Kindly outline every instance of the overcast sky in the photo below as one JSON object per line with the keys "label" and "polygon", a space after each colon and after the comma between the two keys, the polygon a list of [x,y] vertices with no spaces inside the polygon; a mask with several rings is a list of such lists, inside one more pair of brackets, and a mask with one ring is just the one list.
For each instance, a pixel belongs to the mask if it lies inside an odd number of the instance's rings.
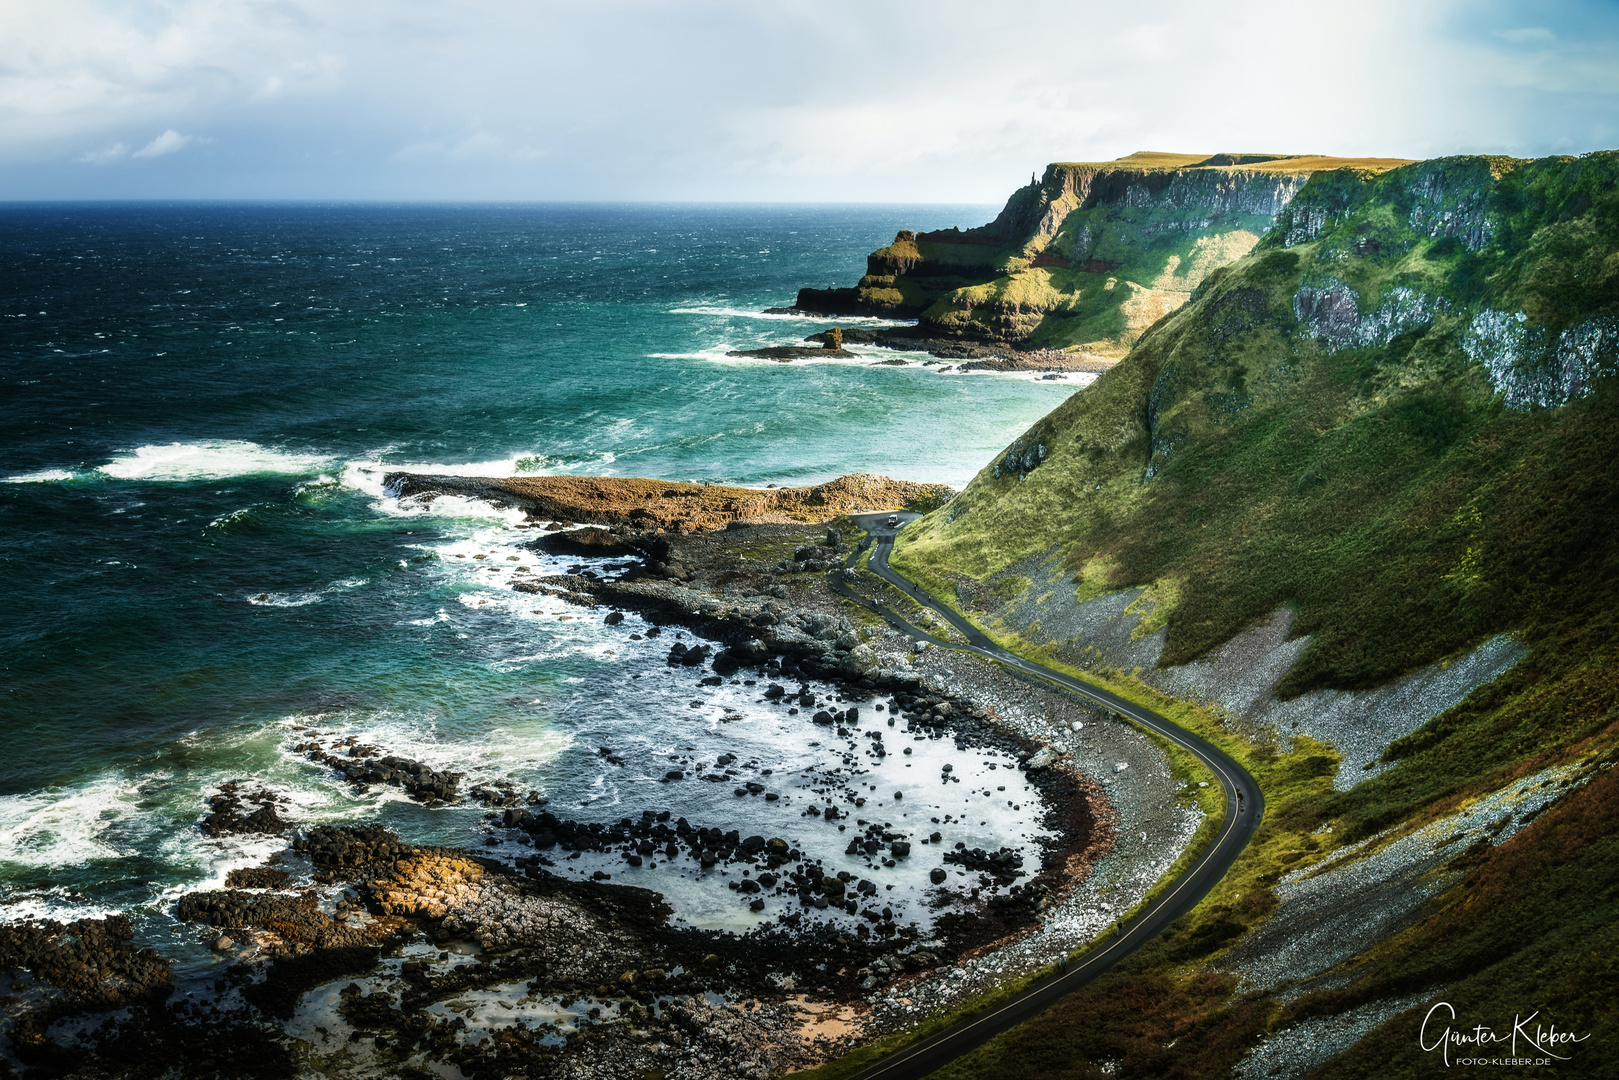
{"label": "overcast sky", "polygon": [[772,0],[0,0],[0,198],[225,198],[912,201],[997,202],[1049,161],[1109,159],[1135,150],[1296,152],[1411,157],[1482,151],[1527,156],[1619,147],[1619,1],[1462,3],[1447,0],[1015,2]]}

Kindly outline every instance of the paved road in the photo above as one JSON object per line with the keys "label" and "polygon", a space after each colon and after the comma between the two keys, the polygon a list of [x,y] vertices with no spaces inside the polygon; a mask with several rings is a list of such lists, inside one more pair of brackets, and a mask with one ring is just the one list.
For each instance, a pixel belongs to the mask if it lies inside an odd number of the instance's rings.
{"label": "paved road", "polygon": [[[872,571],[948,620],[969,641],[967,646],[950,645],[917,628],[891,609],[878,605],[877,610],[892,625],[914,638],[973,653],[1030,677],[1056,685],[1104,709],[1123,716],[1197,755],[1218,779],[1225,794],[1226,812],[1216,841],[1149,906],[1116,929],[1115,935],[1068,965],[1067,970],[1033,986],[990,1011],[965,1020],[856,1073],[851,1080],[913,1080],[924,1077],[1003,1032],[1046,1009],[1063,996],[1090,983],[1194,907],[1222,877],[1255,832],[1264,810],[1263,797],[1255,780],[1224,752],[1161,716],[1102,689],[1023,658],[998,646],[953,610],[896,573],[887,563],[896,533],[919,514],[901,513],[898,527],[888,526],[888,514],[854,516],[854,520],[870,533],[876,548],[868,565]],[[860,600],[843,582],[841,569],[828,576],[834,590]]]}

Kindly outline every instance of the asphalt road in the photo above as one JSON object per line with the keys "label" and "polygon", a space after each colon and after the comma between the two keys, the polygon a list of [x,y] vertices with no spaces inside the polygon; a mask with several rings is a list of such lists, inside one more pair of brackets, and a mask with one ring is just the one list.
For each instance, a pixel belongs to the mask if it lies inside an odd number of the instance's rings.
{"label": "asphalt road", "polygon": [[[853,519],[870,533],[876,548],[868,565],[873,572],[948,620],[970,643],[963,649],[1031,677],[1057,686],[1161,736],[1197,756],[1219,780],[1225,795],[1226,811],[1216,841],[1154,901],[1064,970],[989,1011],[965,1020],[855,1073],[852,1080],[911,1080],[923,1077],[1049,1007],[1064,995],[1086,986],[1194,907],[1222,877],[1251,838],[1263,814],[1263,797],[1255,780],[1223,751],[1161,716],[1102,689],[1023,658],[999,647],[953,610],[896,573],[887,562],[897,532],[920,514],[901,513],[898,527],[887,526],[889,514],[857,515]],[[892,610],[879,604],[876,609],[889,623],[914,638],[957,649],[919,629]],[[843,582],[841,569],[828,575],[834,590],[861,601]]]}

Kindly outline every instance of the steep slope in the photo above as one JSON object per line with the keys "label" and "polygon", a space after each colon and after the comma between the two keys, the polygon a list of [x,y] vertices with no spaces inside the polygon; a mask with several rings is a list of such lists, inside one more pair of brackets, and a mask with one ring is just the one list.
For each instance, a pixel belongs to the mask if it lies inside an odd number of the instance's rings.
{"label": "steep slope", "polygon": [[[952,502],[905,533],[894,565],[951,596],[996,636],[1174,709],[1229,749],[1272,791],[1266,825],[1225,886],[1147,956],[1026,1030],[959,1066],[963,1077],[1083,1072],[1112,1060],[1121,1075],[1408,1075],[1437,1065],[1415,1039],[1426,1008],[1445,999],[1465,1022],[1510,1030],[1513,1014],[1544,1010],[1597,1045],[1619,1033],[1613,968],[1619,934],[1605,915],[1619,886],[1619,795],[1611,765],[1619,742],[1619,541],[1619,152],[1531,161],[1473,157],[1427,161],[1375,175],[1345,170],[1314,174],[1249,255],[1206,276],[1191,303],[1147,332],[1126,359],[1018,438]],[[1602,1069],[1596,1050],[1563,1068],[1587,1076]]]}
{"label": "steep slope", "polygon": [[1328,168],[1384,169],[1402,162],[1265,155],[1185,155],[1138,153],[1111,163],[1052,163],[1043,178],[1014,193],[993,223],[965,231],[899,232],[894,242],[868,256],[867,273],[854,289],[800,290],[797,308],[824,314],[872,314],[920,318],[913,337],[1066,349],[1103,358],[1121,358],[1144,329],[1182,304],[1208,273],[1248,252],[1313,171]]}

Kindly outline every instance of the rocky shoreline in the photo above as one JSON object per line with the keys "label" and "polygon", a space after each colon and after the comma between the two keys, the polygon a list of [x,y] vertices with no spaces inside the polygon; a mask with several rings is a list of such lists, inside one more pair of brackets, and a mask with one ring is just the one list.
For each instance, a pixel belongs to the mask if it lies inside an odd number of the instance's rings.
{"label": "rocky shoreline", "polygon": [[[575,821],[534,792],[426,766],[355,738],[303,730],[291,749],[358,790],[388,786],[428,808],[474,801],[487,808],[485,851],[415,845],[376,825],[300,827],[274,791],[244,779],[213,794],[198,827],[207,835],[285,836],[286,846],[260,866],[234,871],[224,887],[187,894],[172,911],[177,924],[220,958],[201,981],[133,941],[127,918],[0,927],[0,966],[12,973],[6,1049],[28,1075],[378,1075],[555,1076],[771,1077],[811,1066],[1044,965],[1093,936],[1171,861],[1193,828],[1161,754],[1126,726],[965,655],[925,648],[868,621],[827,588],[825,572],[851,561],[853,528],[760,523],[689,534],[632,529],[618,499],[600,499],[592,510],[605,529],[542,530],[530,546],[595,561],[572,572],[513,580],[513,590],[559,597],[638,637],[672,635],[667,665],[699,685],[748,683],[766,707],[803,714],[847,747],[842,773],[923,740],[953,740],[958,755],[993,752],[1015,761],[1048,834],[1035,865],[1010,850],[939,846],[940,834],[867,818],[867,794],[832,771],[822,799],[804,811],[849,831],[843,859],[811,859],[780,836],[746,835],[725,821],[691,822],[655,807],[630,808],[617,823]],[[633,868],[663,862],[726,875],[738,907],[779,913],[749,933],[701,929],[674,921],[664,897],[599,870],[583,881],[559,873],[558,862],[586,853]],[[918,858],[934,860],[931,927],[906,918],[883,899],[882,868]],[[722,757],[708,766],[670,768],[667,783],[697,778],[735,784],[737,798],[776,798],[767,778]],[[1101,769],[1074,767],[1093,743],[1118,771],[1134,766],[1146,797]],[[404,497],[427,496],[444,478],[388,478]],[[1150,858],[1126,853],[1125,830],[1155,831]],[[544,498],[516,480],[486,488],[509,497]]]}
{"label": "rocky shoreline", "polygon": [[[840,342],[908,352],[924,352],[940,360],[957,361],[956,365],[939,369],[964,372],[985,371],[1060,374],[1082,373],[1099,374],[1111,368],[1118,360],[1093,355],[1056,349],[1033,347],[1021,342],[938,337],[913,326],[878,328],[840,328]],[[787,346],[731,353],[727,355],[787,359],[803,356],[839,356],[858,360],[859,355],[840,349],[835,352],[825,349],[829,331],[810,334],[802,340],[818,344],[823,348]],[[824,315],[795,308],[766,308],[767,314],[787,314],[824,319]],[[876,362],[884,365],[904,364],[908,362],[897,358]]]}

